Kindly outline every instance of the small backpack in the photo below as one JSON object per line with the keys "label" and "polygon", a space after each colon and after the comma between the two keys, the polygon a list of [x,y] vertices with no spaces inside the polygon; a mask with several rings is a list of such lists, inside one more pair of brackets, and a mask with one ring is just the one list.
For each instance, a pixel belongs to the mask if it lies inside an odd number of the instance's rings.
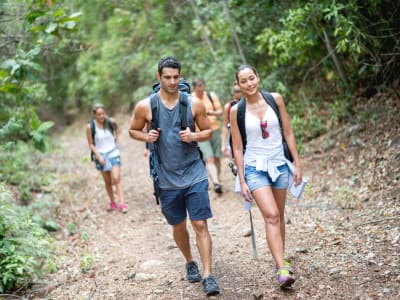
{"label": "small backpack", "polygon": [[[116,125],[110,118],[106,117],[104,121],[104,128],[109,130],[115,138],[115,137],[114,133],[116,129]],[[93,118],[88,121],[88,122],[90,126],[93,144],[95,145],[95,138],[96,128],[95,123],[95,119],[93,116]],[[91,157],[91,161],[93,161],[95,160],[95,156],[92,150],[90,156]]]}
{"label": "small backpack", "polygon": [[[283,132],[282,124],[278,106],[274,98],[270,93],[266,92],[261,92],[264,99],[267,103],[274,111],[278,118],[280,128],[282,136],[282,140],[284,152],[285,157],[290,161],[293,162],[293,158],[287,145]],[[245,152],[247,141],[245,126],[245,121],[246,103],[245,98],[238,102],[237,116],[237,120],[238,126],[242,140],[243,148],[243,153]]]}
{"label": "small backpack", "polygon": [[[228,113],[228,119],[227,128],[229,129],[231,128],[230,119],[230,114],[231,108],[237,104],[238,104],[238,101],[234,100],[232,100],[229,102]],[[232,136],[230,133],[229,139],[229,143],[231,150],[232,155],[233,155],[232,146]]]}
{"label": "small backpack", "polygon": [[210,92],[207,91],[206,93],[208,98],[209,98],[210,101],[212,105],[214,112],[215,110],[215,106],[214,101],[212,97]]}

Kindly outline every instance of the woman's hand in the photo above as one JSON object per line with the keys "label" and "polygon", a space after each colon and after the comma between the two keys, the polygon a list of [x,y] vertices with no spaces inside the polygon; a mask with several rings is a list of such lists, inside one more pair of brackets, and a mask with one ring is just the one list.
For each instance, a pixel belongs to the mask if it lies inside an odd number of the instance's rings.
{"label": "woman's hand", "polygon": [[302,180],[303,173],[302,168],[301,166],[296,166],[295,171],[293,178],[294,182],[296,187],[301,184]]}
{"label": "woman's hand", "polygon": [[101,166],[105,166],[106,162],[102,155],[98,155],[100,156],[97,158]]}
{"label": "woman's hand", "polygon": [[244,199],[248,202],[252,202],[254,198],[253,197],[250,190],[249,189],[246,183],[242,183],[244,184],[241,184],[241,193]]}
{"label": "woman's hand", "polygon": [[229,149],[227,148],[229,147],[223,146],[221,148],[221,152],[225,157],[230,158],[231,154]]}

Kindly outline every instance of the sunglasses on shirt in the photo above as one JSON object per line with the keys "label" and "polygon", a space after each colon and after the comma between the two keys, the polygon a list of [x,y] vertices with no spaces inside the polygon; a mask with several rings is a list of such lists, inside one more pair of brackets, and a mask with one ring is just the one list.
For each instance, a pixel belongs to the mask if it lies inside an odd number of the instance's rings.
{"label": "sunglasses on shirt", "polygon": [[263,139],[267,139],[269,136],[269,132],[265,129],[267,129],[267,125],[268,125],[266,120],[261,120],[260,123],[261,132],[262,136]]}

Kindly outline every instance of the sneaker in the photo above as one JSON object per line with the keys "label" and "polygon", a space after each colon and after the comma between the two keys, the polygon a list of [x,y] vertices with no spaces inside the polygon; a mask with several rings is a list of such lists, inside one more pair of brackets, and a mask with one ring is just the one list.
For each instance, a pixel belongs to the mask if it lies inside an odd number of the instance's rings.
{"label": "sneaker", "polygon": [[222,185],[218,183],[214,183],[214,190],[217,194],[221,194],[223,193],[222,189]]}
{"label": "sneaker", "polygon": [[[284,267],[282,267],[288,270],[290,274],[294,274],[294,269],[290,262],[288,260],[284,259]],[[275,268],[275,272],[279,271],[278,270],[278,268]]]}
{"label": "sneaker", "polygon": [[216,295],[220,292],[218,284],[216,282],[214,277],[210,275],[210,276],[207,277],[203,279],[202,283],[203,285],[203,289],[207,296]]}
{"label": "sneaker", "polygon": [[277,272],[279,286],[282,288],[287,288],[291,286],[295,281],[295,277],[289,273],[289,271],[284,267],[282,268],[280,268]]}
{"label": "sneaker", "polygon": [[116,203],[117,202],[111,201],[109,205],[108,211],[113,211],[118,209],[118,207]]}
{"label": "sneaker", "polygon": [[201,276],[198,267],[197,263],[195,261],[191,261],[186,264],[186,274],[187,272],[186,278],[189,282],[193,283],[194,282],[200,282],[201,280]]}
{"label": "sneaker", "polygon": [[127,213],[128,211],[127,205],[124,203],[120,205],[120,211],[123,213]]}

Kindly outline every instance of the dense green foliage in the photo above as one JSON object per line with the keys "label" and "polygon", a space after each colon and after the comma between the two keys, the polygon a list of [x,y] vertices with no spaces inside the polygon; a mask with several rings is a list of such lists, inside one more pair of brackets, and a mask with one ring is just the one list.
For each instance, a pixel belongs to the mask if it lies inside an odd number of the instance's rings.
{"label": "dense green foliage", "polygon": [[4,1],[0,3],[1,26],[0,34],[0,166],[0,294],[19,285],[26,285],[46,271],[43,267],[47,259],[51,257],[51,241],[46,230],[57,230],[57,225],[46,212],[48,207],[44,206],[39,210],[30,206],[20,206],[11,194],[5,187],[4,183],[17,186],[19,202],[28,205],[32,198],[32,191],[40,191],[42,187],[48,184],[49,175],[42,171],[35,159],[35,149],[46,151],[48,144],[47,130],[54,125],[51,121],[42,122],[38,116],[40,112],[39,107],[50,100],[47,89],[50,85],[42,74],[46,72],[45,59],[52,51],[60,48],[59,43],[62,33],[74,30],[78,14],[68,15],[64,7],[55,3],[36,0],[34,1]]}
{"label": "dense green foliage", "polygon": [[33,142],[35,147],[42,151],[46,149],[46,132],[54,124],[49,121],[41,123],[37,114],[37,107],[42,103],[50,100],[46,90],[48,85],[41,75],[45,70],[44,61],[51,51],[58,48],[58,42],[61,38],[62,33],[74,30],[78,14],[67,15],[63,5],[51,5],[51,1],[46,2],[37,0],[31,1],[7,1],[1,4],[1,20],[4,25],[1,32],[0,71],[0,142],[4,144],[20,140]]}
{"label": "dense green foliage", "polygon": [[[144,4],[140,1],[117,1],[73,2],[74,9],[82,11],[82,22],[80,30],[84,50],[77,60],[78,77],[70,81],[67,98],[71,107],[82,105],[87,108],[94,102],[101,101],[108,105],[111,111],[118,111],[132,101],[137,101],[148,95],[151,84],[155,81],[156,63],[161,56],[171,54],[177,56],[183,63],[183,76],[191,80],[200,75],[205,79],[209,89],[216,91],[224,102],[229,100],[234,72],[238,65],[245,62],[255,65],[260,71],[263,89],[280,91],[289,103],[289,110],[294,118],[303,121],[294,121],[295,131],[299,139],[309,140],[347,116],[352,93],[362,84],[382,89],[398,76],[399,63],[398,20],[395,13],[399,11],[399,5],[391,1],[337,1],[333,0],[315,1],[263,1],[251,2],[228,0],[215,2],[202,0],[180,1],[148,1]],[[320,114],[322,110],[329,113]]]}
{"label": "dense green foliage", "polygon": [[[47,108],[56,113],[60,123],[63,115],[68,121],[83,110],[89,112],[89,107],[95,102],[103,102],[111,112],[125,110],[129,105],[148,95],[151,85],[155,80],[156,64],[161,56],[173,54],[183,62],[183,77],[191,80],[199,76],[205,79],[209,89],[217,92],[223,102],[229,100],[234,71],[239,64],[247,62],[256,66],[260,71],[263,89],[281,92],[288,102],[291,114],[303,120],[301,127],[295,128],[297,135],[309,140],[346,115],[349,98],[358,87],[367,85],[377,90],[387,87],[399,74],[399,20],[396,16],[400,8],[398,3],[386,0],[346,1],[327,0],[319,1],[264,1],[250,2],[234,0],[213,1],[199,0],[140,1],[136,0],[104,1],[29,1],[5,1],[3,16],[24,15],[11,30],[8,26],[3,38],[22,36],[0,51],[2,60],[7,59],[2,65],[3,95],[6,90],[6,98],[0,115],[1,137],[28,139],[33,137],[36,144],[43,144],[42,135],[51,124],[33,129],[29,121],[34,113],[32,106],[37,107],[41,101],[39,114],[50,118]],[[329,121],[324,120],[325,115],[314,114],[322,110],[329,111]],[[67,31],[76,30],[71,36]],[[17,72],[22,78],[15,78]]]}
{"label": "dense green foliage", "polygon": [[44,265],[47,259],[51,257],[51,239],[46,231],[38,223],[33,220],[32,212],[29,208],[16,205],[10,192],[5,189],[4,185],[0,182],[0,294],[18,285],[28,285],[32,279],[36,278],[45,271]]}

